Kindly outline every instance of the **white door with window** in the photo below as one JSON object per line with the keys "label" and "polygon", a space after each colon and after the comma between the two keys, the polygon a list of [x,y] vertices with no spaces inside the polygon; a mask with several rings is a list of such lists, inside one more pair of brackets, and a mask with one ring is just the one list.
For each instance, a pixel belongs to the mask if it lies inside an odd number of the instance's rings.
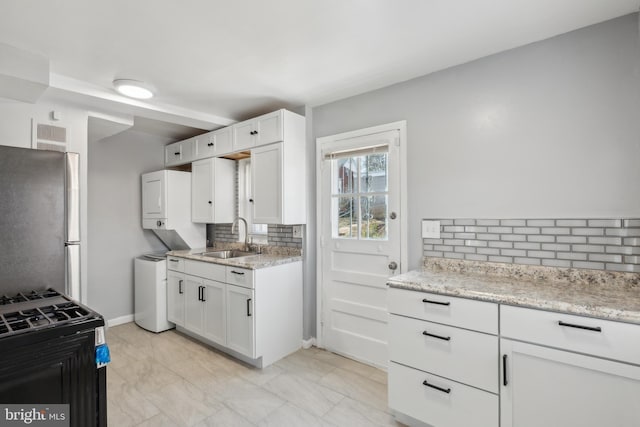
{"label": "white door with window", "polygon": [[387,309],[387,278],[401,272],[401,217],[401,190],[400,145],[404,127],[390,125],[318,139],[318,151],[321,176],[318,189],[320,253],[319,271],[320,329],[320,345],[332,351],[381,367],[388,365],[387,335],[388,314]]}

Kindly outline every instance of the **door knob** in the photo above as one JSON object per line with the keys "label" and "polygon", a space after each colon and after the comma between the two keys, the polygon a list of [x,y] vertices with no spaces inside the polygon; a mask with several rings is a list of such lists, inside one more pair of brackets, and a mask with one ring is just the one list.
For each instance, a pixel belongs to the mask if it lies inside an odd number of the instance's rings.
{"label": "door knob", "polygon": [[388,268],[391,270],[395,271],[398,267],[397,263],[393,261],[389,263]]}

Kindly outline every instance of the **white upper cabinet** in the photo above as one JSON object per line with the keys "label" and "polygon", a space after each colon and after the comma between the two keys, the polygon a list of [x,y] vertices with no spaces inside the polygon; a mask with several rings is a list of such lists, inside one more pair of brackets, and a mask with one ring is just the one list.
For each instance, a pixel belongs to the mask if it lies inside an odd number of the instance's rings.
{"label": "white upper cabinet", "polygon": [[192,182],[191,213],[193,222],[204,223],[228,223],[234,221],[235,193],[234,189],[235,171],[235,161],[215,157],[193,162],[191,177]]}
{"label": "white upper cabinet", "polygon": [[267,114],[233,125],[233,147],[234,151],[245,150],[250,148],[277,142],[283,141],[285,137],[284,132],[284,122],[290,120],[292,113],[285,110],[279,110],[274,112]]}
{"label": "white upper cabinet", "polygon": [[[305,118],[285,110],[278,111],[284,118],[281,129],[285,139],[281,142],[271,143],[251,149],[251,199],[253,214],[253,222],[259,224],[306,224],[305,187],[306,178],[305,155]],[[264,129],[270,129],[263,134],[274,138],[277,132],[273,114],[260,117]]]}
{"label": "white upper cabinet", "polygon": [[165,166],[172,166],[179,165],[191,162],[194,158],[194,148],[195,138],[185,140],[170,144],[165,147]]}
{"label": "white upper cabinet", "polygon": [[198,136],[194,138],[194,150],[195,148],[194,160],[205,159],[230,153],[233,151],[232,142],[232,127],[227,127]]}

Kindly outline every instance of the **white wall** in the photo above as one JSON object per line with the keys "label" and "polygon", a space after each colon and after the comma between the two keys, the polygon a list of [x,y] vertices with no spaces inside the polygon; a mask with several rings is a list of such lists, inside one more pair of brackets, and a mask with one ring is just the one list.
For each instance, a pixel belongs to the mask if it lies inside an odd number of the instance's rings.
{"label": "white wall", "polygon": [[[640,48],[638,36],[638,14],[633,14],[375,91],[314,108],[313,113],[314,138],[401,120],[408,120],[408,200],[409,268],[418,268],[422,253],[419,221],[423,218],[488,218],[637,217],[640,213]],[[309,188],[309,197],[314,197],[314,189]]]}
{"label": "white wall", "polygon": [[88,304],[110,320],[133,314],[133,273],[134,258],[144,253],[166,251],[166,247],[160,241],[150,230],[143,230],[141,224],[141,188],[140,177],[142,173],[163,169],[164,165],[164,145],[172,140],[154,135],[132,131],[127,131],[91,144],[89,148],[89,174],[88,178],[89,198],[89,233],[91,237],[89,245],[89,275]]}
{"label": "white wall", "polygon": [[[88,112],[84,109],[44,99],[36,104],[29,104],[0,98],[0,144],[19,147],[31,148],[31,139],[32,129],[31,120],[34,119],[37,123],[48,124],[67,128],[67,137],[68,151],[80,153],[80,204],[81,238],[82,242],[81,251],[81,301],[86,302],[88,246],[87,190],[87,130]],[[54,110],[61,113],[61,120],[57,121],[51,120],[51,114]]]}

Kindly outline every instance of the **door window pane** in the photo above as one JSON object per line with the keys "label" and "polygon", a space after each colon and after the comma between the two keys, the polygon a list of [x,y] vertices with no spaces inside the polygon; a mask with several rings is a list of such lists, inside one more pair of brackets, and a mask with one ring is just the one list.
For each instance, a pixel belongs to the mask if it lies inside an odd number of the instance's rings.
{"label": "door window pane", "polygon": [[357,237],[357,228],[358,224],[357,219],[357,212],[356,199],[353,197],[338,197],[334,199],[335,209],[337,209],[337,219],[335,226],[334,237],[353,238]]}
{"label": "door window pane", "polygon": [[387,153],[383,153],[379,154],[374,154],[360,157],[361,167],[361,180],[360,191],[361,193],[370,192],[387,192]]}
{"label": "door window pane", "polygon": [[363,239],[387,239],[387,195],[384,196],[365,196],[360,198],[361,212],[361,221],[362,221],[360,237]]}
{"label": "door window pane", "polygon": [[345,238],[386,240],[388,236],[387,224],[388,188],[388,152],[379,152],[356,156],[335,158],[331,160],[332,182],[332,225],[334,238]]}

